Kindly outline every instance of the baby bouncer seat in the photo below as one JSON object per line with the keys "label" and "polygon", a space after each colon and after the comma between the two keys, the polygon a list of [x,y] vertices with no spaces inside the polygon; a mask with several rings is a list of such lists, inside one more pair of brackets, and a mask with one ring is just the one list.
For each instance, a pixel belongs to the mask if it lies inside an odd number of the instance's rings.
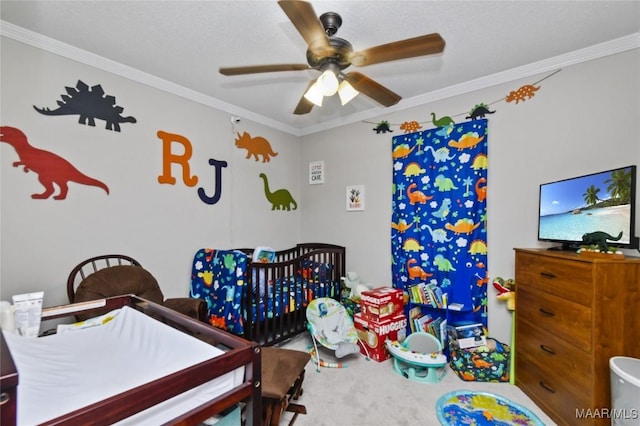
{"label": "baby bouncer seat", "polygon": [[[319,357],[317,342],[329,349],[335,351],[336,358],[342,358],[350,354],[359,353],[359,339],[357,331],[351,318],[344,307],[337,301],[331,298],[318,298],[311,301],[308,306],[306,312],[307,322],[307,327],[312,337],[314,348],[314,362],[316,365],[316,370],[320,372],[321,361]],[[366,346],[364,346],[366,353]]]}
{"label": "baby bouncer seat", "polygon": [[442,344],[436,337],[429,333],[423,332],[416,332],[411,334],[402,342],[387,340],[385,343],[388,350],[394,359],[393,366],[394,371],[406,378],[423,383],[436,383],[440,381],[446,372],[445,367],[447,363],[447,358],[442,352]]}

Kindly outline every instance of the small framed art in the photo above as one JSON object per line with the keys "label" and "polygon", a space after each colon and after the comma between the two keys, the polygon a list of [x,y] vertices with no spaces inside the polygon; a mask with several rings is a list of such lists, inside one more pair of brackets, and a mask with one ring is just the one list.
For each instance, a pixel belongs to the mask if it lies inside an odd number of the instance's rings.
{"label": "small framed art", "polygon": [[361,211],[365,210],[365,190],[364,185],[355,185],[351,186],[346,186],[346,211]]}
{"label": "small framed art", "polygon": [[325,174],[324,167],[324,161],[318,161],[314,162],[309,162],[309,184],[324,184],[324,175]]}

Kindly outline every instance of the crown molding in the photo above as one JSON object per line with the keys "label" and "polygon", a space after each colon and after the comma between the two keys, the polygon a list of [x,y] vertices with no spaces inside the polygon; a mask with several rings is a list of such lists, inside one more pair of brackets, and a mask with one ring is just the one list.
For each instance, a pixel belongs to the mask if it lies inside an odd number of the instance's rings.
{"label": "crown molding", "polygon": [[184,98],[241,117],[296,136],[301,136],[300,130],[280,122],[228,103],[166,80],[73,46],[28,30],[0,19],[0,35],[46,51],[96,68]]}
{"label": "crown molding", "polygon": [[567,66],[589,61],[630,50],[640,48],[640,33],[635,33],[630,35],[508,70],[433,91],[419,96],[404,99],[397,105],[387,108],[383,107],[320,124],[299,129],[187,88],[133,68],[61,42],[4,21],[0,21],[0,35],[123,77],[222,111],[228,112],[295,136],[302,136],[361,121],[379,117],[382,113],[389,114],[508,82],[556,70]]}
{"label": "crown molding", "polygon": [[381,107],[377,110],[372,110],[350,116],[345,119],[331,121],[303,129],[303,135],[315,133],[339,126],[365,120],[374,119],[382,114],[389,114],[456,96],[462,95],[490,87],[524,78],[555,71],[564,67],[597,59],[631,50],[640,48],[640,32],[623,37],[536,62],[455,85],[450,86],[415,97],[402,99],[397,105],[386,108]]}

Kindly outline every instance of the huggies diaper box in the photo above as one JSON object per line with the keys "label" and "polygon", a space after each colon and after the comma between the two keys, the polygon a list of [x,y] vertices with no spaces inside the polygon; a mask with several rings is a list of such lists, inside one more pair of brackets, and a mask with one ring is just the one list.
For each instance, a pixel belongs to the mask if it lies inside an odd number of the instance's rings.
{"label": "huggies diaper box", "polygon": [[382,287],[367,291],[361,292],[361,312],[365,318],[379,322],[403,312],[403,307],[404,303],[402,290],[389,287]]}
{"label": "huggies diaper box", "polygon": [[[370,358],[376,361],[381,362],[391,357],[386,347],[385,342],[386,339],[402,341],[406,338],[406,334],[407,320],[404,314],[401,312],[393,316],[385,319],[379,322],[368,319],[361,313],[354,314],[354,324],[362,344],[366,346],[367,351]],[[360,350],[363,355],[367,354],[361,345]]]}

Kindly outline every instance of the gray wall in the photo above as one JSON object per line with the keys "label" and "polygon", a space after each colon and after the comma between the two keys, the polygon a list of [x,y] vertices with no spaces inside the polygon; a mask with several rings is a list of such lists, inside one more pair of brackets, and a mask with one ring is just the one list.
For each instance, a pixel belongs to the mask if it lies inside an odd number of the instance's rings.
{"label": "gray wall", "polygon": [[[249,122],[242,122],[234,129],[229,114],[2,37],[1,100],[1,125],[22,128],[33,146],[52,152],[68,160],[81,171],[106,183],[112,192],[107,196],[101,189],[72,183],[66,200],[32,200],[30,195],[43,191],[35,173],[12,167],[18,156],[10,145],[0,142],[1,221],[0,298],[9,301],[12,294],[45,290],[45,306],[66,303],[66,281],[69,271],[83,259],[99,254],[124,253],[135,257],[156,276],[166,297],[188,295],[192,256],[201,247],[225,248],[264,245],[285,248],[299,241],[301,211],[273,211],[265,198],[260,172],[269,176],[271,190],[286,187],[299,202],[300,194],[299,171],[300,145],[298,137]],[[79,125],[77,116],[44,116],[34,110],[33,105],[55,107],[66,86],[74,86],[79,78],[89,85],[101,84],[107,94],[116,96],[117,104],[124,107],[123,115],[134,115],[137,124],[122,124],[120,133],[104,130],[104,121],[96,120],[96,127]],[[199,183],[191,188],[182,181],[182,168],[173,165],[172,174],[177,180],[175,185],[160,184],[157,179],[162,173],[162,140],[156,135],[159,130],[182,135],[192,143],[191,174],[199,177]],[[265,137],[279,155],[266,164],[245,158],[247,152],[234,146],[238,131]],[[208,162],[211,158],[229,162],[222,172],[222,196],[218,203],[209,206],[198,197],[197,190],[202,186],[210,197],[214,194],[215,170]],[[176,146],[175,153],[182,153],[182,147]]]}
{"label": "gray wall", "polygon": [[[496,113],[489,116],[488,223],[489,277],[514,277],[514,247],[547,247],[551,245],[537,242],[538,189],[541,183],[633,164],[640,165],[640,49],[630,51],[567,67],[543,82],[533,98],[517,104],[502,101],[490,106]],[[401,132],[398,125],[405,121],[430,121],[432,111],[438,116],[466,113],[477,103],[492,103],[524,85],[534,83],[551,73],[545,73],[380,117],[370,121],[386,120],[393,124],[394,132],[379,135],[372,131],[373,123],[358,123],[303,137],[302,167],[313,161],[325,160],[327,184],[303,186],[303,215],[302,240],[333,240],[348,247],[348,269],[356,271],[363,281],[383,285],[391,283],[390,253],[391,191],[391,137]],[[491,286],[488,290],[489,333],[507,343],[510,338],[510,316],[503,304],[495,299],[495,291]],[[365,184],[366,210],[362,212],[347,212],[343,201],[346,185]],[[640,235],[640,220],[636,219],[636,235]],[[303,185],[307,170],[301,170]],[[636,251],[627,251],[628,255],[639,255]]]}
{"label": "gray wall", "polygon": [[[399,134],[399,123],[415,120],[429,128],[430,114],[454,116],[460,122],[475,104],[492,102],[525,84],[533,83],[549,73],[538,75],[329,130],[299,137],[245,120],[234,128],[229,121],[230,114],[6,38],[2,38],[0,124],[25,129],[32,145],[59,154],[90,175],[107,182],[112,192],[108,196],[96,188],[72,184],[66,201],[32,200],[29,195],[41,190],[34,174],[11,167],[17,156],[10,146],[0,143],[0,299],[7,300],[16,293],[44,290],[46,306],[66,303],[65,283],[69,270],[82,259],[99,253],[122,252],[138,258],[158,279],[166,296],[187,295],[192,256],[198,248],[270,245],[281,250],[298,242],[317,241],[346,245],[348,270],[356,271],[366,283],[390,285],[390,258],[391,136]],[[631,164],[640,164],[640,49],[570,66],[543,82],[534,98],[517,104],[502,101],[490,106],[498,111],[489,117],[489,157],[488,216],[489,270],[491,276],[513,277],[513,247],[541,247],[536,238],[537,191],[539,183]],[[77,125],[77,116],[47,117],[34,112],[32,105],[53,106],[66,86],[74,85],[78,78],[90,84],[101,84],[139,123],[122,125],[122,133],[105,131],[101,120],[95,128]],[[201,179],[194,188],[181,183],[181,169],[174,168],[177,185],[160,185],[157,180],[162,171],[162,144],[156,133],[160,130],[181,134],[193,143],[192,173]],[[267,165],[244,159],[246,151],[234,147],[236,130],[266,137],[279,155]],[[272,212],[257,174],[264,172],[269,176],[272,189],[289,188],[300,208],[293,212]],[[510,339],[510,317],[503,305],[495,301],[493,289],[489,288],[489,333],[504,342]],[[206,205],[197,196],[198,186],[212,194],[214,178],[210,158],[229,162],[223,173],[222,199],[215,205]],[[345,191],[347,185],[366,185],[366,211],[345,212]],[[308,162],[325,161],[325,184],[308,185]],[[371,130],[380,119],[395,124],[393,133],[377,134]]]}

